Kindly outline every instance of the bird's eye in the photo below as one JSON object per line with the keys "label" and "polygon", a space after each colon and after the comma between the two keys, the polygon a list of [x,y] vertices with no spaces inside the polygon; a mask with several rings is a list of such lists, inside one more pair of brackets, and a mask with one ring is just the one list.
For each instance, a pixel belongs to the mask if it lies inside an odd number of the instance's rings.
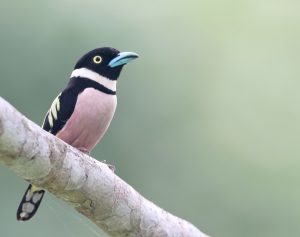
{"label": "bird's eye", "polygon": [[94,63],[99,64],[102,62],[102,58],[101,57],[97,55],[97,56],[94,57],[93,60]]}

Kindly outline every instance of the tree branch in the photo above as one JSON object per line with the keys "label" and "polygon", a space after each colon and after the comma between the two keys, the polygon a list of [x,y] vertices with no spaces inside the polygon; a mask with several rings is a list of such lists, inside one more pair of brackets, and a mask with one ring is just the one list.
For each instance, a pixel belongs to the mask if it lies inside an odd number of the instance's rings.
{"label": "tree branch", "polygon": [[93,222],[110,236],[125,237],[125,236],[162,237],[178,236],[187,237],[208,237],[194,226],[186,221],[175,216],[165,211],[143,197],[129,185],[117,176],[104,164],[80,152],[44,130],[21,114],[0,96],[0,164],[4,164],[14,171],[17,175],[31,183],[47,190],[59,198],[72,205],[75,209]]}

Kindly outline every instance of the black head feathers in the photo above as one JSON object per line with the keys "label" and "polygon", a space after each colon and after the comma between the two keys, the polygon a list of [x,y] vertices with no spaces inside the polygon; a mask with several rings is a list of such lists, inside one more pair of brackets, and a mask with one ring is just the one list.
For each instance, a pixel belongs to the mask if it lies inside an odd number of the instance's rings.
{"label": "black head feathers", "polygon": [[138,57],[137,53],[127,52],[121,52],[113,48],[109,47],[101,47],[103,48],[98,48],[91,51],[87,53],[80,58],[76,64],[74,69],[78,69],[85,68],[90,70],[101,75],[111,80],[117,80],[119,76],[123,66],[132,60]]}

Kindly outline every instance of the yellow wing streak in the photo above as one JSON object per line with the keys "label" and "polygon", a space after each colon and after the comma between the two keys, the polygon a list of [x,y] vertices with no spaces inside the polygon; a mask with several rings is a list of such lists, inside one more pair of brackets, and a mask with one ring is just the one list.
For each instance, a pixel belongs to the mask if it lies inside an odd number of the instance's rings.
{"label": "yellow wing streak", "polygon": [[50,127],[53,127],[53,120],[57,120],[57,113],[60,109],[60,103],[59,96],[62,94],[60,93],[54,100],[51,105],[50,109],[48,113],[48,121],[50,125]]}
{"label": "yellow wing streak", "polygon": [[59,104],[59,99],[60,98],[56,97],[52,104],[50,109],[54,119],[56,120],[57,118],[57,110],[58,112],[57,108],[57,104]]}
{"label": "yellow wing streak", "polygon": [[57,96],[56,108],[58,112],[60,109],[60,101]]}
{"label": "yellow wing streak", "polygon": [[50,125],[50,127],[53,127],[53,120],[52,115],[49,110],[48,117],[48,121]]}

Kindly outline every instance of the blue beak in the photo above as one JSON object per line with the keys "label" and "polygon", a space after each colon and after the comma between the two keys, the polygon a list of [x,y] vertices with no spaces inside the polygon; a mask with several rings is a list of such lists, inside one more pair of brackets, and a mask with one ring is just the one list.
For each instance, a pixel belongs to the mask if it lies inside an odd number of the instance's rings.
{"label": "blue beak", "polygon": [[114,58],[109,62],[108,66],[112,68],[123,65],[128,63],[134,59],[138,58],[138,54],[137,54],[133,52],[121,52]]}

